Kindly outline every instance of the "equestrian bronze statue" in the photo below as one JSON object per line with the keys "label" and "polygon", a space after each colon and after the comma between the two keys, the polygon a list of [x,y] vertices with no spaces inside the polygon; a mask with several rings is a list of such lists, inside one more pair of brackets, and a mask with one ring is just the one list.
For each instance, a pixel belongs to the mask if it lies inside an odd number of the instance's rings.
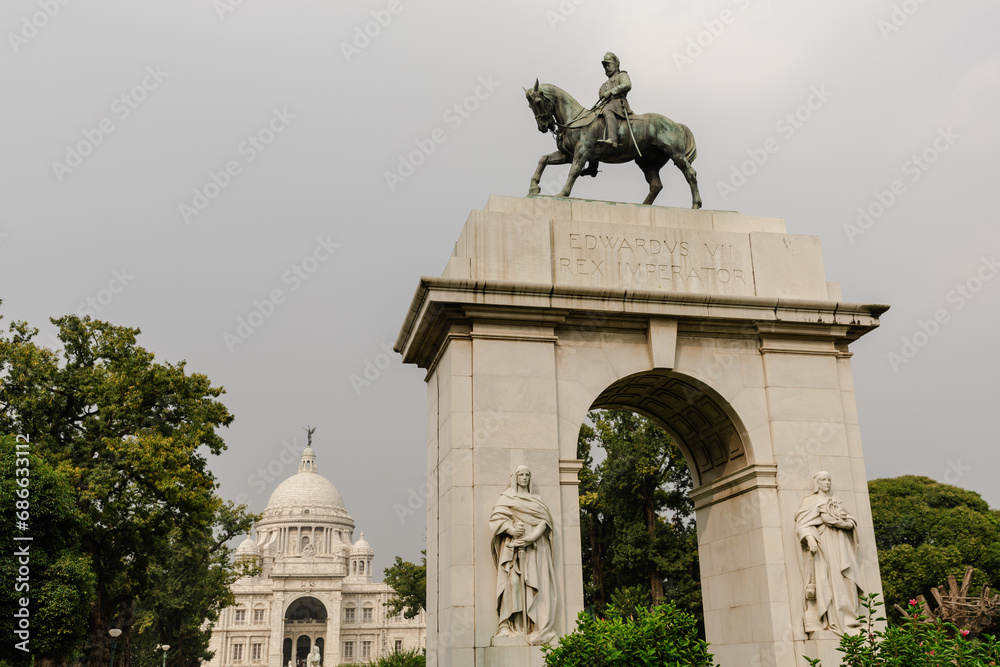
{"label": "equestrian bronze statue", "polygon": [[529,194],[540,194],[540,178],[547,165],[572,163],[566,185],[557,196],[568,197],[579,175],[596,176],[598,163],[621,163],[634,161],[642,170],[649,185],[649,193],[643,203],[651,205],[662,188],[659,171],[671,159],[685,176],[692,193],[693,209],[701,208],[702,204],[695,171],[691,165],[697,154],[694,136],[688,127],[658,114],[633,114],[625,98],[632,85],[627,73],[620,70],[618,58],[609,51],[603,61],[608,81],[601,86],[599,102],[591,109],[586,109],[567,93],[555,85],[535,83],[533,89],[526,89],[525,93],[540,132],[554,132],[558,151],[541,157],[530,184]]}

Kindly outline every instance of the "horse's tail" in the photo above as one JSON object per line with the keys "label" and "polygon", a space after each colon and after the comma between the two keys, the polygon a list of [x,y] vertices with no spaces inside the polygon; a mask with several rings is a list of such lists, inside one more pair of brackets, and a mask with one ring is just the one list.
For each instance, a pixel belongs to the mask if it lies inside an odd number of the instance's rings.
{"label": "horse's tail", "polygon": [[694,136],[690,129],[685,124],[679,124],[682,129],[684,137],[684,141],[685,157],[689,163],[693,162],[697,156],[697,149]]}

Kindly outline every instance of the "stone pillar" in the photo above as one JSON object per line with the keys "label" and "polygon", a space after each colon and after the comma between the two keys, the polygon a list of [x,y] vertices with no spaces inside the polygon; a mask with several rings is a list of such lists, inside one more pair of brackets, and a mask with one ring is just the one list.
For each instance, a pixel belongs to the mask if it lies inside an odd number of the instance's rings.
{"label": "stone pillar", "polygon": [[284,666],[282,659],[282,655],[284,636],[284,593],[281,591],[276,591],[271,598],[270,617],[270,639],[268,649],[267,664]]}
{"label": "stone pillar", "polygon": [[340,590],[336,590],[331,593],[327,604],[328,616],[324,649],[324,665],[331,667],[341,664],[340,628],[342,615],[342,598]]}

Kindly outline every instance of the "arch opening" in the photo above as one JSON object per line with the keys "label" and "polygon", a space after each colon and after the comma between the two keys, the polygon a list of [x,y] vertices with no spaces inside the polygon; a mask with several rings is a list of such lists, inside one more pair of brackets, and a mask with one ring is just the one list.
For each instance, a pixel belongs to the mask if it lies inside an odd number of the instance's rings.
{"label": "arch opening", "polygon": [[580,499],[581,558],[585,607],[600,615],[609,603],[630,614],[639,607],[669,601],[696,617],[700,636],[705,636],[700,584],[699,554],[694,504],[689,495],[693,485],[690,466],[675,437],[650,418],[628,409],[590,411],[579,432],[577,456],[583,463],[578,490]]}
{"label": "arch opening", "polygon": [[325,606],[321,601],[314,597],[303,597],[295,600],[289,605],[285,613],[285,621],[300,622],[318,622],[327,620],[327,611]]}
{"label": "arch opening", "polygon": [[650,419],[656,423],[674,438],[686,458],[696,488],[743,468],[753,463],[747,430],[729,404],[713,389],[697,379],[667,369],[655,369],[624,377],[608,386],[593,402],[590,409],[615,409],[630,410]]}
{"label": "arch opening", "polygon": [[307,664],[307,660],[311,649],[311,641],[309,635],[300,635],[296,642],[296,666]]}

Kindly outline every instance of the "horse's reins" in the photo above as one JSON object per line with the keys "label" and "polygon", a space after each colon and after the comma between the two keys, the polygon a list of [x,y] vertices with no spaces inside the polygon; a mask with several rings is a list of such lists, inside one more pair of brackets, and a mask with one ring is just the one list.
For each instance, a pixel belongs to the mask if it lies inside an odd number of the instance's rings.
{"label": "horse's reins", "polygon": [[[542,94],[540,95],[543,102],[543,112],[550,115],[550,130],[557,139],[559,133],[552,125],[561,130],[568,129],[581,129],[587,127],[595,122],[600,117],[600,113],[596,113],[598,108],[604,106],[605,102],[601,101],[596,104],[590,109],[583,109],[572,119],[566,125],[559,123],[555,116],[554,107],[550,110],[545,109],[544,103],[551,101]],[[626,124],[634,144],[639,157],[643,157],[632,130],[631,121],[626,115]],[[585,114],[594,112],[594,117],[586,124],[575,126],[571,125]],[[538,114],[536,112],[536,122],[538,118]]]}
{"label": "horse's reins", "polygon": [[[549,116],[550,126],[550,130],[553,134],[558,135],[557,129],[559,130],[584,128],[595,122],[601,115],[595,114],[593,118],[587,123],[582,125],[575,126],[571,125],[587,113],[596,111],[596,107],[591,109],[582,109],[575,117],[565,124],[560,123],[555,116],[554,107],[550,110],[545,108],[544,103],[550,101],[546,96],[540,95],[543,102],[543,112]],[[539,115],[536,112],[536,121]],[[551,125],[557,126],[553,129]]]}

